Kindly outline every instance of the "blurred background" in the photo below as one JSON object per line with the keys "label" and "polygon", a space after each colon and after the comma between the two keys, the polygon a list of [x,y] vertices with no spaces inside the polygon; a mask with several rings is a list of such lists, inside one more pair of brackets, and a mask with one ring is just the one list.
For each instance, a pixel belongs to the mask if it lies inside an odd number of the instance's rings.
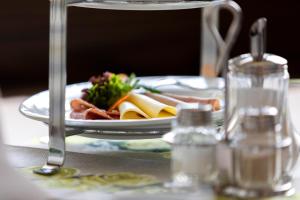
{"label": "blurred background", "polygon": [[[114,72],[136,73],[138,76],[175,74],[186,75],[195,75],[199,74],[200,59],[201,13],[200,9],[173,11],[121,11],[101,10],[71,7],[68,11],[68,51],[67,55],[68,67],[68,83],[87,81],[89,77],[107,70]],[[1,57],[0,68],[0,82],[4,95],[19,94],[30,94],[48,88],[48,79],[49,15],[49,2],[45,0],[27,0],[25,1],[2,1],[0,11],[1,28],[0,35],[0,53]],[[300,77],[300,31],[299,27],[300,13],[300,1],[292,0],[281,1],[277,0],[235,0],[242,6],[244,13],[243,28],[232,53],[232,57],[249,51],[249,44],[248,31],[252,23],[259,17],[268,17],[268,51],[282,56],[288,59],[290,73],[293,78]],[[228,16],[221,14],[221,28],[225,30]]]}

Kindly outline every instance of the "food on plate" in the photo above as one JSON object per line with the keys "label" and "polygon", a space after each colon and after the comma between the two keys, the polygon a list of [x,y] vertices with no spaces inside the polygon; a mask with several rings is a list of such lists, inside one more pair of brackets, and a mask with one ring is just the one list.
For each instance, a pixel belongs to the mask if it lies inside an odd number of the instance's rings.
{"label": "food on plate", "polygon": [[194,103],[209,104],[212,106],[212,110],[215,111],[217,111],[221,109],[221,107],[219,99],[215,99],[209,98],[211,99],[202,98],[191,96],[186,96],[171,94],[168,93],[158,94],[147,92],[145,95],[168,105],[176,107],[179,104],[190,103]]}
{"label": "food on plate", "polygon": [[84,111],[90,108],[96,108],[96,106],[94,106],[94,105],[87,102],[79,98],[75,98],[77,99],[73,99],[70,103],[71,106],[74,112],[79,112]]}
{"label": "food on plate", "polygon": [[182,101],[186,103],[195,103],[206,104],[210,104],[212,106],[212,110],[215,111],[217,111],[221,109],[220,99],[210,99],[197,97],[193,96],[189,96],[177,95],[168,93],[164,93],[165,96],[169,97]]}
{"label": "food on plate", "polygon": [[120,115],[120,119],[124,119],[122,120],[129,119],[149,119],[150,117],[138,107],[132,103],[127,101],[123,101],[119,106]]}
{"label": "food on plate", "polygon": [[116,110],[111,111],[107,111],[102,109],[100,109],[89,103],[81,99],[80,99],[76,98],[78,99],[74,99],[70,102],[72,110],[71,115],[70,113],[71,118],[76,119],[92,119],[90,120],[99,119],[119,119],[120,117],[120,113]]}
{"label": "food on plate", "polygon": [[129,95],[128,101],[134,104],[141,109],[149,116],[152,118],[158,118],[167,117],[171,117],[176,115],[176,109],[175,107],[164,104],[151,98],[141,94],[137,94],[133,92]]}
{"label": "food on plate", "polygon": [[175,108],[178,104],[182,104],[186,102],[182,101],[181,101],[177,99],[160,94],[157,94],[148,92],[146,93],[145,94],[145,95],[162,103],[164,103],[170,106],[174,106]]}
{"label": "food on plate", "polygon": [[126,96],[122,97],[111,106],[108,110],[108,111],[112,111],[116,109],[117,109],[120,104],[128,99],[129,95],[124,95]]}
{"label": "food on plate", "polygon": [[[110,72],[106,72],[101,75],[92,77],[89,81],[91,82],[92,86],[82,90],[83,94],[81,98],[75,98],[70,103],[72,110],[70,117],[74,119],[80,119],[95,120],[99,119],[112,120],[119,119],[123,120],[142,119],[158,118],[173,117],[177,115],[176,107],[178,104],[189,103],[196,103],[211,104],[214,111],[221,110],[220,101],[217,99],[206,99],[190,96],[185,96],[166,93],[163,93],[147,86],[140,85],[138,79],[133,75],[128,76],[125,74],[115,74]],[[135,90],[142,88],[144,90]]]}
{"label": "food on plate", "polygon": [[118,100],[122,97],[126,95],[131,91],[137,87],[138,81],[133,74],[129,76],[122,74],[117,74],[106,72],[101,75],[90,78],[90,82],[92,83],[92,87],[83,90],[84,95],[83,95],[82,99],[90,103],[99,108],[107,110]]}

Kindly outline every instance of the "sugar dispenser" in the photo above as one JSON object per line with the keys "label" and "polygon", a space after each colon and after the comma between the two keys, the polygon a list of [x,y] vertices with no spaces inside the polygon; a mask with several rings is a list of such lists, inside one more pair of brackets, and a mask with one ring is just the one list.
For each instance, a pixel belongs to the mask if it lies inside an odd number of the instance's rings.
{"label": "sugar dispenser", "polygon": [[298,159],[299,151],[299,137],[291,122],[288,110],[287,100],[289,81],[289,77],[287,60],[277,55],[265,53],[266,45],[266,25],[267,21],[265,18],[261,18],[253,24],[250,31],[251,47],[251,54],[245,54],[232,59],[229,62],[229,71],[227,75],[228,82],[227,91],[228,98],[230,99],[227,103],[228,116],[227,117],[227,134],[228,138],[233,137],[235,132],[235,128],[239,123],[239,119],[238,115],[240,109],[251,108],[261,108],[267,106],[275,107],[278,111],[276,122],[282,126],[283,134],[287,137],[291,137],[292,141],[290,148],[285,150],[284,154],[283,169],[286,173],[288,175]]}
{"label": "sugar dispenser", "polygon": [[266,23],[266,19],[262,18],[257,21],[252,27],[250,31],[251,43],[251,54],[244,54],[230,60],[229,63],[229,71],[227,75],[228,81],[228,93],[230,101],[227,103],[229,117],[228,132],[231,132],[237,119],[236,117],[239,109],[247,107],[255,107],[257,108],[267,106],[273,106],[277,108],[279,113],[277,121],[282,122],[286,113],[286,105],[288,88],[289,76],[287,69],[287,60],[281,57],[271,54],[265,53]]}
{"label": "sugar dispenser", "polygon": [[[249,130],[243,128],[248,127],[251,120],[255,121],[254,119],[245,116],[240,114],[249,109],[256,109],[260,110],[266,107],[273,107],[277,109],[277,114],[266,118],[272,118],[273,123],[267,122],[262,122],[282,127],[278,135],[276,128],[268,130],[281,137],[281,140],[290,141],[290,144],[286,146],[276,153],[276,162],[281,164],[276,165],[276,173],[273,174],[272,180],[279,180],[272,188],[270,183],[266,188],[269,188],[257,193],[247,193],[244,198],[251,197],[266,196],[275,194],[284,193],[290,194],[292,190],[291,184],[291,172],[298,159],[299,153],[299,136],[291,122],[288,110],[287,102],[287,98],[289,79],[287,60],[277,55],[265,53],[266,45],[266,26],[267,20],[263,18],[255,22],[251,28],[250,32],[251,44],[251,53],[242,55],[232,59],[227,62],[230,48],[227,48],[229,39],[222,40],[216,26],[210,23],[210,14],[207,19],[211,32],[220,48],[220,55],[216,67],[217,71],[220,72],[222,68],[225,81],[225,114],[224,118],[225,140],[218,144],[218,156],[222,158],[222,162],[218,167],[221,174],[216,190],[220,192],[229,194],[234,191],[234,187],[229,187],[239,183],[242,188],[246,186],[241,184],[243,181],[236,180],[237,176],[234,149],[238,147],[233,145],[232,141],[236,140],[239,136],[241,132],[245,133]],[[235,196],[243,197],[244,191],[238,192]],[[277,135],[276,139],[272,146],[277,147]],[[259,123],[260,118],[258,116],[255,123]],[[259,115],[266,115],[263,112]],[[229,28],[229,34],[232,33]],[[248,142],[253,141],[250,138]],[[227,152],[226,156],[223,152]],[[278,190],[277,184],[280,186]]]}

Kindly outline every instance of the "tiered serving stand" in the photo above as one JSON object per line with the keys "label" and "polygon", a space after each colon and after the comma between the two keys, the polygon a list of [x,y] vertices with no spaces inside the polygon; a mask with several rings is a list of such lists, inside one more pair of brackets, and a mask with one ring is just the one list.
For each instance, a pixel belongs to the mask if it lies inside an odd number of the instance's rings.
{"label": "tiered serving stand", "polygon": [[[66,135],[78,134],[82,133],[83,129],[72,128],[65,127],[65,110],[66,76],[66,44],[67,22],[67,9],[72,6],[101,9],[122,10],[140,10],[144,11],[151,10],[171,10],[190,9],[211,6],[224,0],[137,0],[50,0],[50,31],[49,76],[49,94],[50,98],[49,111],[49,153],[47,163],[41,170],[40,173],[52,173],[54,168],[56,170],[64,164],[65,156],[65,139]],[[202,47],[201,56],[202,66],[206,67],[214,64],[216,59],[217,49],[216,45],[211,35],[208,30],[207,26],[202,19],[202,37],[201,42]],[[101,129],[90,131],[90,135],[101,134]],[[155,132],[151,137],[159,137],[162,135]],[[144,138],[150,138],[146,133]],[[217,23],[217,16],[215,16],[215,23]],[[116,139],[109,136],[105,138]],[[202,13],[207,12],[205,8]],[[117,131],[124,131],[122,130],[114,130]],[[87,130],[85,133],[89,134]]]}

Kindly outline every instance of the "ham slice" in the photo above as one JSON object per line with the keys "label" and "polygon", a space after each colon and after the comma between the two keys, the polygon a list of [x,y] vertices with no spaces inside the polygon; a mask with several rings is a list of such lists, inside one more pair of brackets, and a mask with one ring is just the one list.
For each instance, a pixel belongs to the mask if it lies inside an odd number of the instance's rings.
{"label": "ham slice", "polygon": [[106,112],[111,118],[116,119],[120,119],[120,112],[116,110],[112,110],[114,111],[108,111]]}
{"label": "ham slice", "polygon": [[96,108],[91,108],[85,111],[86,113],[85,119],[95,120],[96,119],[114,119],[108,115],[105,110],[103,110]]}
{"label": "ham slice", "polygon": [[90,108],[95,108],[97,107],[92,104],[88,103],[88,102],[83,100],[79,98],[75,98],[77,99],[73,99],[70,103],[71,107],[73,110],[73,111],[77,112],[81,112],[86,110]]}
{"label": "ham slice", "polygon": [[107,114],[105,110],[103,110],[96,108],[90,108],[84,111],[80,112],[73,111],[70,115],[72,119],[85,119],[89,120],[104,119],[110,120],[113,119],[110,115]]}
{"label": "ham slice", "polygon": [[193,103],[210,104],[212,106],[212,110],[215,111],[217,111],[221,109],[220,100],[218,99],[207,99],[198,97],[190,96],[177,95],[173,94],[165,93],[162,95],[176,99],[180,101],[182,101],[186,103]]}
{"label": "ham slice", "polygon": [[71,118],[74,119],[85,119],[89,120],[104,119],[110,120],[114,119],[118,119],[120,118],[120,114],[118,111],[114,110],[110,112],[108,112],[105,110],[100,109],[93,105],[81,99],[75,99],[70,102],[72,110],[73,110],[70,115]]}
{"label": "ham slice", "polygon": [[170,106],[176,107],[178,104],[182,104],[187,102],[181,101],[172,97],[166,96],[161,94],[157,94],[148,92],[143,95],[145,95],[149,97],[162,103],[166,104]]}

